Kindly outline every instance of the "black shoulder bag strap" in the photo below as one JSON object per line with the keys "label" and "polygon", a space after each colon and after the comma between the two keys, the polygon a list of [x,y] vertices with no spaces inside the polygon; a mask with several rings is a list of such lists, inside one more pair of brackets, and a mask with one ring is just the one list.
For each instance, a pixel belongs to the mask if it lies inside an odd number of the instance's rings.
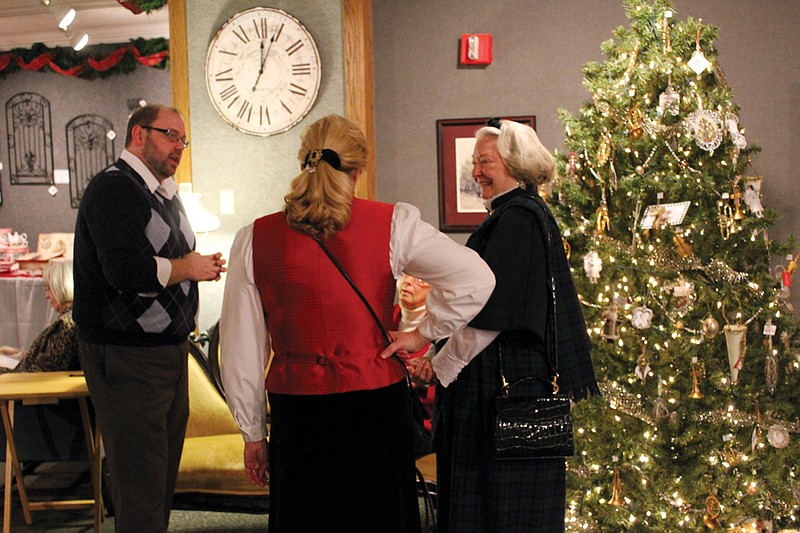
{"label": "black shoulder bag strap", "polygon": [[345,279],[350,285],[367,308],[380,330],[387,344],[391,344],[391,340],[386,330],[372,307],[366,298],[352,280],[339,262],[320,239],[314,237],[314,239],[337,268]]}

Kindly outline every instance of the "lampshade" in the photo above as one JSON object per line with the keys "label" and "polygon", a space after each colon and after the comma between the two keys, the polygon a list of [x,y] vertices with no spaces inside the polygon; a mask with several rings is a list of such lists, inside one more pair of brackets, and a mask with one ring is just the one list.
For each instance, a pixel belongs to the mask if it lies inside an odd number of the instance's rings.
{"label": "lampshade", "polygon": [[221,224],[220,218],[206,209],[201,205],[199,201],[201,194],[192,192],[192,183],[181,183],[179,186],[179,194],[185,210],[188,219],[193,231],[197,234],[201,234],[217,230]]}

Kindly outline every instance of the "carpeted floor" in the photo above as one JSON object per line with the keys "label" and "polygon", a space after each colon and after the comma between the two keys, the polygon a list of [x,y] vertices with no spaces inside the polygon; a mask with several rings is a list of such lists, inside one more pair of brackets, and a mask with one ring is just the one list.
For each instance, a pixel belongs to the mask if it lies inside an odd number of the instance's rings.
{"label": "carpeted floor", "polygon": [[[231,499],[217,500],[207,497],[188,495],[180,495],[176,500],[176,509],[172,510],[169,531],[177,533],[199,533],[203,532],[226,533],[240,532],[245,533],[267,531],[268,516],[263,502],[238,502]],[[45,463],[38,466],[24,477],[29,501],[43,501],[51,499],[91,498],[91,488],[89,484],[89,475],[84,463]],[[32,525],[26,525],[16,490],[12,496],[11,531],[15,533],[53,532],[66,533],[91,533],[93,529],[93,509],[32,511]],[[114,533],[114,517],[106,517],[102,525],[102,532]],[[4,471],[5,464],[0,462],[0,471]]]}
{"label": "carpeted floor", "polygon": [[[177,495],[170,520],[170,533],[237,533],[266,532],[268,523],[267,503],[262,500],[244,499],[232,497],[217,497],[205,495]],[[92,497],[89,473],[85,462],[63,462],[59,463],[44,463],[26,471],[25,484],[30,502],[58,499],[88,499]],[[93,533],[93,509],[32,511],[32,525],[26,525],[16,489],[12,493],[11,533],[37,533],[48,532],[71,533]],[[114,533],[114,517],[106,517],[102,525],[102,533]],[[430,526],[424,499],[420,497],[420,507],[423,524]],[[5,463],[0,462],[0,472],[4,471]],[[431,526],[422,531],[434,531]],[[3,486],[0,480],[0,492]]]}

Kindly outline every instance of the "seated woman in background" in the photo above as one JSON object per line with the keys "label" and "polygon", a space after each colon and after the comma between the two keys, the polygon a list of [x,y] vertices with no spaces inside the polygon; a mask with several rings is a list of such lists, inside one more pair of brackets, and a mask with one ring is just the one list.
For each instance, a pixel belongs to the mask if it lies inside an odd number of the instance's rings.
{"label": "seated woman in background", "polygon": [[79,369],[77,332],[72,317],[73,289],[73,270],[72,261],[52,261],[44,272],[46,283],[46,297],[51,305],[60,315],[56,320],[42,331],[28,350],[23,351],[18,348],[6,346],[0,347],[0,354],[7,357],[0,357],[0,373],[16,372],[62,371]]}

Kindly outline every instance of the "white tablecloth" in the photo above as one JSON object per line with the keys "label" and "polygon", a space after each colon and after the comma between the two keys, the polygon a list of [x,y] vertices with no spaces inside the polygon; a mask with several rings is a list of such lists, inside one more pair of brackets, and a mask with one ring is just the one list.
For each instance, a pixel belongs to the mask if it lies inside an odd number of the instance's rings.
{"label": "white tablecloth", "polygon": [[58,317],[58,313],[52,308],[45,296],[45,280],[41,277],[0,277],[0,345],[5,345],[27,349],[46,326],[50,324]]}

